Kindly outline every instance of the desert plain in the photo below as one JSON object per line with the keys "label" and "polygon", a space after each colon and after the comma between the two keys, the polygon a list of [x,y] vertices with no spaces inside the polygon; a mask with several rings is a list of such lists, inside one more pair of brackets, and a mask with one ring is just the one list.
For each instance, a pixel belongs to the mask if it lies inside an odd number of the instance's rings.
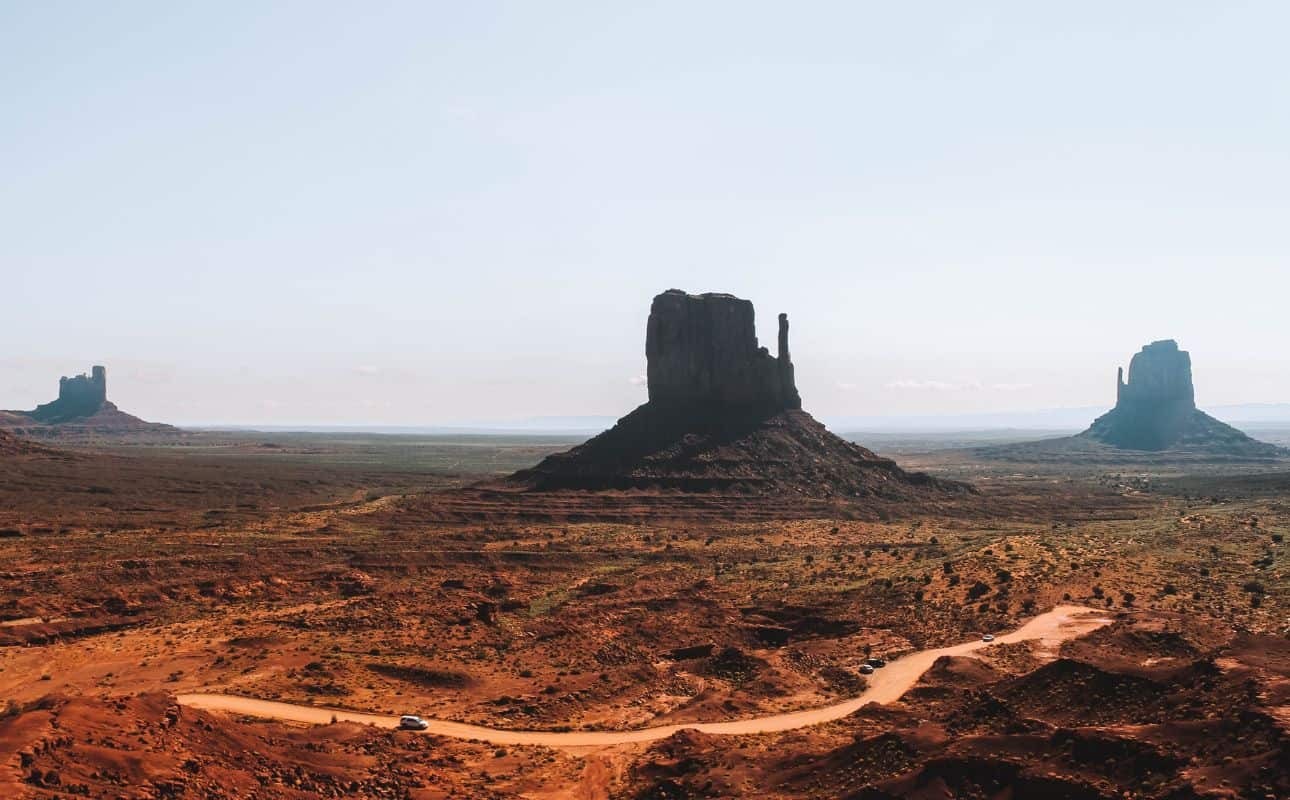
{"label": "desert plain", "polygon": [[[973,485],[976,491],[917,503],[853,504],[739,492],[597,491],[548,496],[479,487],[576,443],[564,437],[205,433],[12,443],[0,470],[0,796],[30,798],[78,797],[701,798],[709,797],[1270,798],[1290,796],[1290,593],[1283,540],[1290,531],[1290,465],[1150,460],[1022,460],[954,439],[888,439],[868,443],[909,467]],[[835,719],[769,732],[718,734],[692,728],[826,708],[860,696],[905,656],[967,643],[982,645],[934,659],[890,702],[867,703]],[[380,722],[400,713],[506,731],[555,733],[626,732],[675,726],[666,736],[613,743],[509,743],[393,729]],[[192,696],[235,696],[322,710],[314,723],[202,707]],[[1007,634],[1057,607],[1078,607],[1086,625],[1069,636],[1008,641]],[[861,665],[876,656],[890,663],[867,676]]]}

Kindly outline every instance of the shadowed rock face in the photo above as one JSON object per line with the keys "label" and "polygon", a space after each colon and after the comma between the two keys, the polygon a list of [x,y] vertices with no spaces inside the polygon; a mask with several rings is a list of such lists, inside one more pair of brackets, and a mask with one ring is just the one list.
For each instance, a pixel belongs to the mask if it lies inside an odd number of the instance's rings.
{"label": "shadowed rock face", "polygon": [[788,349],[788,315],[780,314],[777,358],[757,344],[753,303],[727,294],[692,295],[673,289],[654,297],[647,325],[646,347],[649,400],[653,406],[681,412],[692,411],[702,415],[725,414],[769,416],[780,411],[801,408]]}

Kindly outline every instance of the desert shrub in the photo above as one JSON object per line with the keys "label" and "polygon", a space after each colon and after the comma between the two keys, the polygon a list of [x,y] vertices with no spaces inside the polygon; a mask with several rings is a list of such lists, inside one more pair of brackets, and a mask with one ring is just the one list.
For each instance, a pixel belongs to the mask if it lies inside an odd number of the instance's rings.
{"label": "desert shrub", "polygon": [[967,591],[967,600],[972,601],[982,597],[990,591],[990,587],[982,581],[976,581]]}

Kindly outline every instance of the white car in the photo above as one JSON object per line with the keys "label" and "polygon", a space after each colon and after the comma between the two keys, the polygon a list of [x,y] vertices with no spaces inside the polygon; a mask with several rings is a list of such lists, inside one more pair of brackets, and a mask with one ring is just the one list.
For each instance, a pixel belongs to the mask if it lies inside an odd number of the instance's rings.
{"label": "white car", "polygon": [[994,641],[995,637],[991,634],[986,633],[982,638],[982,642],[989,643]]}
{"label": "white car", "polygon": [[869,675],[874,673],[875,669],[871,664],[865,663],[860,666],[859,669],[860,673],[865,675]]}
{"label": "white car", "polygon": [[400,717],[398,728],[408,730],[424,730],[428,728],[428,722],[419,716],[411,715],[404,715]]}

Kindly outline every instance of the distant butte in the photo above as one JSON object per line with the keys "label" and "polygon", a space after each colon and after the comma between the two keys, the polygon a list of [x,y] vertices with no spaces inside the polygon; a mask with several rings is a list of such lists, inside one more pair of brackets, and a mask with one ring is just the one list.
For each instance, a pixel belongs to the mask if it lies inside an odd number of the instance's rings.
{"label": "distant butte", "polygon": [[179,429],[164,424],[147,422],[119,410],[115,404],[107,400],[106,367],[95,365],[88,374],[60,378],[58,398],[29,411],[0,411],[0,427],[28,438],[66,438],[78,436],[116,435],[146,433],[155,434],[177,434]]}
{"label": "distant butte", "polygon": [[541,492],[564,490],[650,490],[788,495],[817,498],[879,498],[896,501],[970,492],[966,485],[906,472],[891,461],[831,433],[802,409],[789,350],[787,314],[779,315],[777,353],[773,356],[756,341],[753,303],[727,294],[690,294],[673,289],[654,297],[646,328],[648,401],[618,421],[613,428],[566,452],[550,456],[534,467],[512,474],[508,485]]}
{"label": "distant butte", "polygon": [[1160,340],[1145,346],[1131,358],[1127,383],[1122,368],[1118,371],[1116,406],[1098,419],[1081,436],[1124,450],[1157,451],[1181,449],[1254,456],[1277,456],[1281,449],[1258,441],[1196,408],[1190,353],[1180,349],[1175,340]]}
{"label": "distant butte", "polygon": [[40,405],[28,415],[37,421],[48,424],[55,424],[91,416],[100,411],[108,403],[106,399],[106,367],[97,365],[92,367],[90,375],[83,374],[73,377],[64,376],[60,378],[58,396],[56,400]]}
{"label": "distant butte", "polygon": [[988,458],[1022,461],[1028,460],[1171,459],[1226,461],[1273,461],[1289,455],[1290,451],[1259,441],[1196,408],[1190,353],[1181,350],[1175,340],[1159,340],[1143,347],[1130,361],[1127,381],[1122,367],[1117,371],[1115,407],[1095,420],[1088,429],[1077,436],[979,449],[978,453]]}

